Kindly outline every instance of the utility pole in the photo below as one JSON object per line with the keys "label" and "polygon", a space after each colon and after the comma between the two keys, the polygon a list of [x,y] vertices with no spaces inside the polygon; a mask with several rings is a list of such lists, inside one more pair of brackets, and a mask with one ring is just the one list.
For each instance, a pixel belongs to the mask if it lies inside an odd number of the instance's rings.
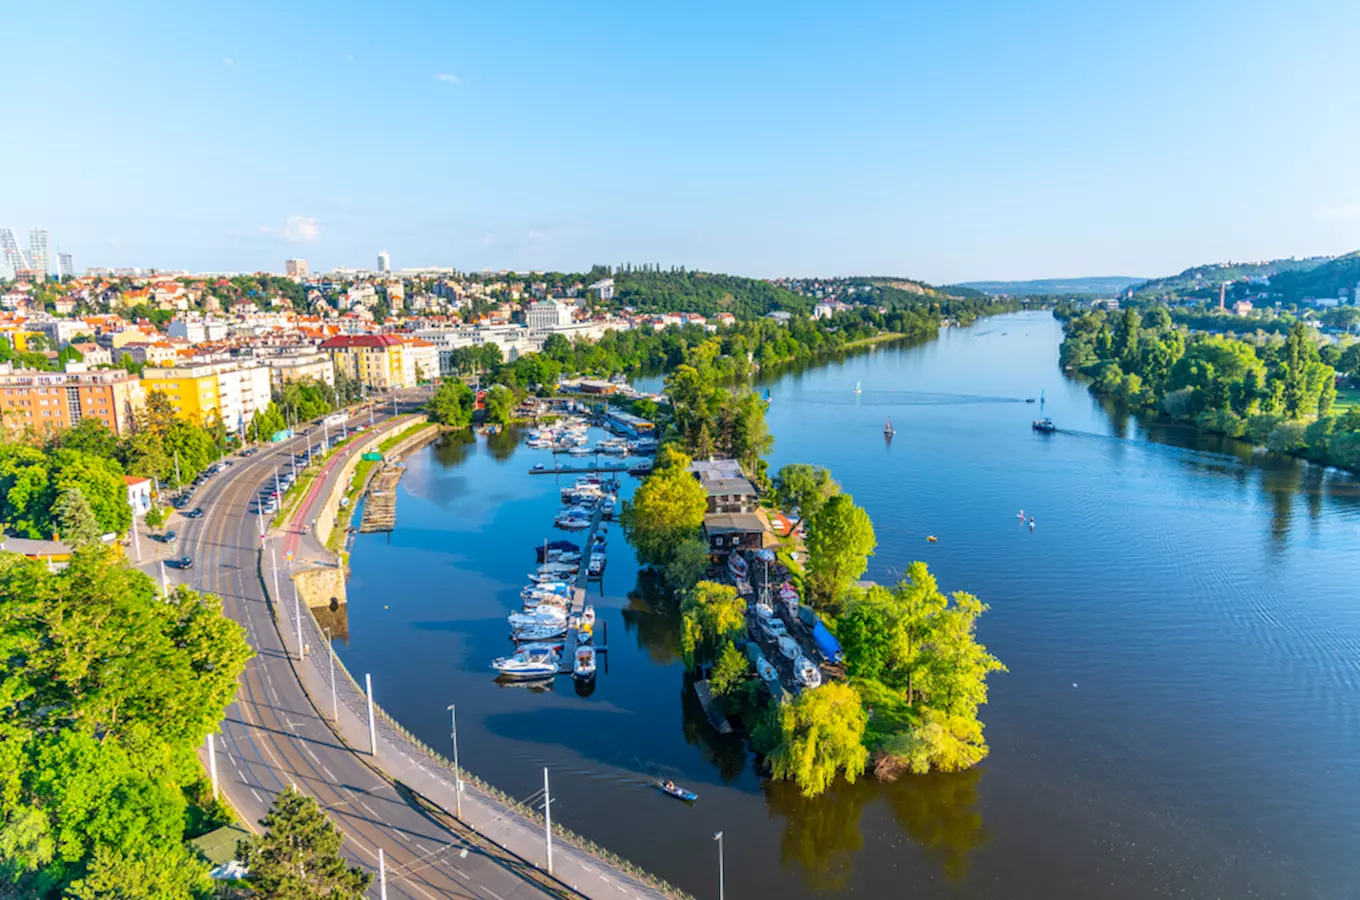
{"label": "utility pole", "polygon": [[[159,564],[160,575],[163,595],[163,599],[168,600],[168,591],[165,568],[164,562],[162,559]],[[49,568],[50,566],[50,556],[49,558]]]}
{"label": "utility pole", "polygon": [[380,900],[387,900],[387,891],[385,867],[385,858],[383,849],[380,847],[378,850],[380,889]]}
{"label": "utility pole", "polygon": [[210,776],[214,801],[219,798],[219,781],[216,761],[215,756],[215,745],[213,733],[209,732],[207,736],[207,746],[208,752]]}
{"label": "utility pole", "polygon": [[142,553],[141,553],[139,536],[137,528],[137,519],[135,509],[134,509],[132,520],[131,529],[136,556],[138,562],[142,562]]}
{"label": "utility pole", "polygon": [[292,469],[293,482],[296,483],[297,476],[296,461],[296,454],[290,451],[290,462]]}
{"label": "utility pole", "polygon": [[723,848],[723,832],[720,831],[714,834],[714,840],[718,842],[719,860],[719,900],[724,900],[724,871]]}
{"label": "utility pole", "polygon": [[463,784],[459,765],[455,705],[448,705],[451,716],[451,734],[453,745],[453,758],[455,769],[456,791],[456,816],[460,819],[462,818],[461,807],[461,796],[463,789]]}
{"label": "utility pole", "polygon": [[271,549],[271,565],[273,580],[273,602],[278,603],[281,601],[278,570],[277,547]]}
{"label": "utility pole", "polygon": [[553,870],[552,857],[552,844],[549,781],[548,767],[544,767],[544,799],[545,821],[546,870],[551,875]]}
{"label": "utility pole", "polygon": [[337,693],[334,664],[335,660],[335,653],[333,647],[333,641],[330,628],[326,627],[324,630],[326,636],[330,661],[330,681],[332,697],[333,715],[333,720],[338,726],[338,706]]}
{"label": "utility pole", "polygon": [[276,464],[273,474],[275,490],[275,494],[278,495],[279,505],[282,506],[282,498],[279,483],[278,468]]}
{"label": "utility pole", "polygon": [[371,678],[371,674],[365,673],[365,687],[367,698],[368,720],[370,735],[370,756],[376,756],[376,733],[372,695]]}
{"label": "utility pole", "polygon": [[181,486],[180,468],[179,467],[178,452],[177,449],[174,453],[174,461],[175,469],[176,487],[178,491]]}

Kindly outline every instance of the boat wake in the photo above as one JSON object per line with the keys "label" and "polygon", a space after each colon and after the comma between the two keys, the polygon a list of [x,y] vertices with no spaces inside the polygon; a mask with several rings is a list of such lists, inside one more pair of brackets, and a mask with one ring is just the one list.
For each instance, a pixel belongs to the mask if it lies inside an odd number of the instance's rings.
{"label": "boat wake", "polygon": [[796,398],[800,403],[843,405],[848,399],[855,399],[859,406],[926,406],[1004,404],[1024,404],[1028,398],[898,390],[866,390],[857,394],[847,391],[810,391],[797,393]]}

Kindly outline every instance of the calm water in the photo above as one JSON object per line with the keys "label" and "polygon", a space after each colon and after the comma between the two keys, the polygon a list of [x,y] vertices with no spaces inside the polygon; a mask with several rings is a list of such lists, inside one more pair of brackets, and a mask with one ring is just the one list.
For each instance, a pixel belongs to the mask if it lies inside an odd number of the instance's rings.
{"label": "calm water", "polygon": [[[610,566],[595,602],[608,628],[609,667],[586,698],[564,677],[548,694],[494,684],[486,663],[509,648],[504,620],[531,565],[559,504],[555,480],[526,474],[544,455],[507,435],[431,446],[413,456],[401,485],[396,533],[360,536],[351,561],[349,668],[373,673],[379,702],[433,746],[447,746],[447,704],[458,703],[461,758],[467,767],[519,797],[541,786],[541,766],[552,768],[555,817],[703,898],[717,896],[715,830],[725,831],[730,896],[807,897],[823,893],[950,898],[1358,897],[1360,888],[1360,487],[1353,478],[1110,413],[1057,370],[1060,326],[1044,313],[991,319],[918,347],[891,348],[771,379],[772,467],[797,460],[825,464],[874,519],[880,545],[867,577],[888,582],[913,559],[926,560],[946,589],[967,589],[991,605],[980,636],[1011,670],[993,677],[990,704],[982,710],[992,754],[980,768],[962,775],[843,786],[812,802],[760,778],[739,739],[720,739],[702,722],[679,663],[677,617],[650,596],[616,528],[610,531]],[[702,794],[693,809],[667,799],[646,785],[664,774]],[[1038,436],[1029,427],[1041,387],[1062,433]],[[899,433],[889,445],[880,432],[889,414]],[[1033,533],[1015,518],[1021,508],[1038,519]]]}

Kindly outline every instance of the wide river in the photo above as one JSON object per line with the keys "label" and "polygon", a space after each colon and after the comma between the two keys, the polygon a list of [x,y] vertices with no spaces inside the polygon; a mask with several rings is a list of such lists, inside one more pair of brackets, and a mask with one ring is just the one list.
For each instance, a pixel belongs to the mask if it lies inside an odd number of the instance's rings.
{"label": "wide river", "polygon": [[[979,636],[1011,671],[995,675],[983,717],[992,755],[968,774],[842,785],[813,801],[761,776],[740,739],[718,737],[703,721],[679,660],[678,616],[649,590],[617,528],[610,528],[610,565],[594,603],[608,629],[608,669],[584,698],[565,677],[549,693],[496,685],[486,664],[510,648],[505,621],[521,587],[560,504],[554,478],[527,474],[547,453],[527,449],[513,434],[442,442],[412,454],[399,492],[397,531],[359,537],[353,552],[346,663],[353,673],[372,672],[379,702],[427,743],[449,752],[447,705],[457,703],[461,760],[466,767],[515,796],[528,797],[553,772],[554,818],[703,898],[717,897],[716,831],[724,831],[729,896],[799,898],[822,894],[931,898],[1360,897],[1360,484],[1352,477],[1110,412],[1058,369],[1059,325],[1045,312],[990,318],[918,346],[890,347],[770,378],[771,468],[793,461],[821,463],[872,515],[879,543],[866,577],[888,583],[912,560],[925,560],[946,590],[970,590],[989,604]],[[656,776],[670,777],[702,795],[691,808],[648,787]],[[1041,388],[1060,432],[1042,436],[1029,428]],[[881,433],[888,415],[898,430],[890,444]],[[1016,518],[1020,509],[1037,520],[1033,531]]]}

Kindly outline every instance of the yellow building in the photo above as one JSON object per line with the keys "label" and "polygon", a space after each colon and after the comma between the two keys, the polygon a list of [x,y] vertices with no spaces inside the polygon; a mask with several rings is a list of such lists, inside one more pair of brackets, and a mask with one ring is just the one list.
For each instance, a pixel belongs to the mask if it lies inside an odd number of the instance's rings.
{"label": "yellow building", "polygon": [[370,389],[385,390],[410,386],[405,364],[405,348],[401,341],[389,335],[338,335],[324,342],[320,348],[330,354],[337,372],[358,380]]}
{"label": "yellow building", "polygon": [[148,367],[142,372],[146,394],[159,390],[169,398],[178,416],[188,421],[200,424],[208,422],[215,414],[220,416],[228,432],[232,433],[249,425],[256,413],[265,409],[271,400],[271,386],[269,369],[262,365],[240,362],[227,362],[159,368]]}
{"label": "yellow building", "polygon": [[144,389],[148,395],[157,391],[167,395],[178,416],[188,421],[200,424],[207,420],[210,413],[221,408],[220,396],[216,374],[210,367],[200,367],[146,368],[143,372]]}

